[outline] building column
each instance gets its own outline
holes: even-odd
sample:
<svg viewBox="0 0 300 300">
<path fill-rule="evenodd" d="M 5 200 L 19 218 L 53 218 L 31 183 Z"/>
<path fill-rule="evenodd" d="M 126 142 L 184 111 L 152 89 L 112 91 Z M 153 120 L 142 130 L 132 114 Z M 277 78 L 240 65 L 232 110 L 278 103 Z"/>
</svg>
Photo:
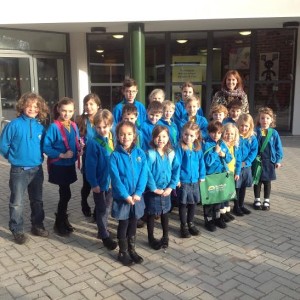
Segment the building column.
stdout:
<svg viewBox="0 0 300 300">
<path fill-rule="evenodd" d="M 129 39 L 130 43 L 130 47 L 131 77 L 137 81 L 138 87 L 139 92 L 137 98 L 138 100 L 145 104 L 145 64 L 145 43 L 144 28 L 144 24 L 140 23 L 130 23 L 128 26 Z"/>
</svg>

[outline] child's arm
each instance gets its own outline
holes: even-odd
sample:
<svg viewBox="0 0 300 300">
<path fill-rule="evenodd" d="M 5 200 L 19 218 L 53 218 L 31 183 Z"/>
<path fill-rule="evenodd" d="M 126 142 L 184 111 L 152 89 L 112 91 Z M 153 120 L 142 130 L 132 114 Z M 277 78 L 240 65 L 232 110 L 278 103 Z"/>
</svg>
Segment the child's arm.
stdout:
<svg viewBox="0 0 300 300">
<path fill-rule="evenodd" d="M 250 142 L 251 142 L 249 146 L 249 152 L 247 157 L 243 163 L 243 167 L 251 167 L 252 163 L 258 154 L 258 141 L 256 137 L 257 136 L 252 136 Z"/>
<path fill-rule="evenodd" d="M 98 193 L 100 192 L 100 188 L 97 181 L 97 171 L 98 165 L 101 161 L 100 152 L 94 140 L 90 140 L 86 147 L 85 166 L 85 170 L 86 178 L 91 187 L 93 191 L 93 192 Z"/>
<path fill-rule="evenodd" d="M 198 151 L 199 159 L 199 174 L 200 182 L 205 181 L 206 171 L 204 159 L 203 152 L 204 151 L 200 150 Z"/>
<path fill-rule="evenodd" d="M 141 159 L 141 167 L 137 182 L 135 191 L 133 196 L 136 196 L 141 197 L 142 194 L 145 190 L 147 184 L 148 176 L 149 171 L 146 159 L 146 155 L 145 154 L 141 149 L 136 149 L 139 151 L 139 155 Z"/>
<path fill-rule="evenodd" d="M 276 168 L 280 168 L 282 166 L 281 162 L 283 157 L 283 149 L 281 140 L 279 135 L 277 131 L 275 131 L 275 140 L 274 144 L 275 148 L 275 153 L 276 159 L 275 166 Z"/>
<path fill-rule="evenodd" d="M 12 125 L 12 123 L 10 123 L 6 125 L 3 130 L 0 139 L 0 153 L 4 158 L 8 159 L 8 155 L 10 150 L 13 137 L 15 133 L 15 129 Z"/>
</svg>

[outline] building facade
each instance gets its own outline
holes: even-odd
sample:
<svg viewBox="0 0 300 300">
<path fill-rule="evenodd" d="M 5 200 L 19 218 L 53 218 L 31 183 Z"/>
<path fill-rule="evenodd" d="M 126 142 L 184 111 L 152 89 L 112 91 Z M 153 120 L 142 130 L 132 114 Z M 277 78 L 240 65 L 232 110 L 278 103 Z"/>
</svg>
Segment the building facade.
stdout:
<svg viewBox="0 0 300 300">
<path fill-rule="evenodd" d="M 277 113 L 277 128 L 284 134 L 300 135 L 300 121 L 297 117 L 300 111 L 300 79 L 300 51 L 298 45 L 300 14 L 299 1 L 273 1 L 271 11 L 267 9 L 271 2 L 244 1 L 242 7 L 229 8 L 223 1 L 216 1 L 212 4 L 206 4 L 204 12 L 200 2 L 191 2 L 184 16 L 180 7 L 174 7 L 154 1 L 153 5 L 147 9 L 140 10 L 138 16 L 124 16 L 126 11 L 133 12 L 131 7 L 139 7 L 139 3 L 134 0 L 128 8 L 124 2 L 119 2 L 117 11 L 112 9 L 108 3 L 102 5 L 101 10 L 109 13 L 96 16 L 93 7 L 77 7 L 79 12 L 63 16 L 61 9 L 55 9 L 56 17 L 43 15 L 46 18 L 41 21 L 38 14 L 30 20 L 25 13 L 20 16 L 9 15 L 0 21 L 0 81 L 1 103 L 0 114 L 6 119 L 14 118 L 14 104 L 21 94 L 29 90 L 39 92 L 48 102 L 51 108 L 59 98 L 66 96 L 73 97 L 77 103 L 77 111 L 82 113 L 82 99 L 88 92 L 96 92 L 100 97 L 105 108 L 112 109 L 120 99 L 120 88 L 126 75 L 137 79 L 139 87 L 138 99 L 147 104 L 147 97 L 151 90 L 158 87 L 165 90 L 167 98 L 176 102 L 180 94 L 180 87 L 183 82 L 190 81 L 195 85 L 197 94 L 201 97 L 203 110 L 207 115 L 213 95 L 220 87 L 223 76 L 230 69 L 237 69 L 242 76 L 249 101 L 251 114 L 255 116 L 257 109 L 262 106 L 269 106 Z M 167 8 L 168 14 L 164 14 Z"/>
</svg>

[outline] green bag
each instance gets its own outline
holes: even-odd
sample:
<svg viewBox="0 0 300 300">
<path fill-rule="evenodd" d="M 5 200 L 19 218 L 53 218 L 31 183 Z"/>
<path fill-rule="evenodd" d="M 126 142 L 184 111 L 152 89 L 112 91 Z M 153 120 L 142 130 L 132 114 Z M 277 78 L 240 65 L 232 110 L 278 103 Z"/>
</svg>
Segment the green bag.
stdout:
<svg viewBox="0 0 300 300">
<path fill-rule="evenodd" d="M 251 166 L 252 172 L 253 184 L 256 185 L 259 183 L 261 177 L 262 171 L 262 166 L 261 157 L 259 154 L 254 160 L 252 163 L 252 168 Z"/>
<path fill-rule="evenodd" d="M 252 163 L 251 169 L 252 173 L 253 184 L 256 185 L 259 183 L 261 177 L 262 171 L 262 167 L 261 154 L 265 149 L 269 141 L 273 131 L 273 129 L 269 127 L 267 135 L 262 146 L 261 147 L 258 155 L 254 160 Z"/>
<path fill-rule="evenodd" d="M 205 181 L 200 183 L 200 187 L 201 201 L 202 205 L 216 204 L 231 200 L 236 200 L 237 195 L 236 194 L 236 190 L 234 176 L 233 172 L 225 172 L 221 173 L 206 175 Z"/>
</svg>

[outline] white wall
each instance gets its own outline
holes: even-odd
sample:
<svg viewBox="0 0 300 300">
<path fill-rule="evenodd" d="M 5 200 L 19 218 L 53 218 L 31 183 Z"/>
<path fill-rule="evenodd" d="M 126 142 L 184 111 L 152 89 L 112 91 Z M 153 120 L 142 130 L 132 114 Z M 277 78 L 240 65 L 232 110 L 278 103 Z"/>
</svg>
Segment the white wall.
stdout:
<svg viewBox="0 0 300 300">
<path fill-rule="evenodd" d="M 71 65 L 72 89 L 73 98 L 77 104 L 76 107 L 76 114 L 81 114 L 83 110 L 83 98 L 89 93 L 88 70 L 87 60 L 86 37 L 86 33 L 70 33 L 70 47 L 71 51 L 70 55 Z"/>
</svg>

